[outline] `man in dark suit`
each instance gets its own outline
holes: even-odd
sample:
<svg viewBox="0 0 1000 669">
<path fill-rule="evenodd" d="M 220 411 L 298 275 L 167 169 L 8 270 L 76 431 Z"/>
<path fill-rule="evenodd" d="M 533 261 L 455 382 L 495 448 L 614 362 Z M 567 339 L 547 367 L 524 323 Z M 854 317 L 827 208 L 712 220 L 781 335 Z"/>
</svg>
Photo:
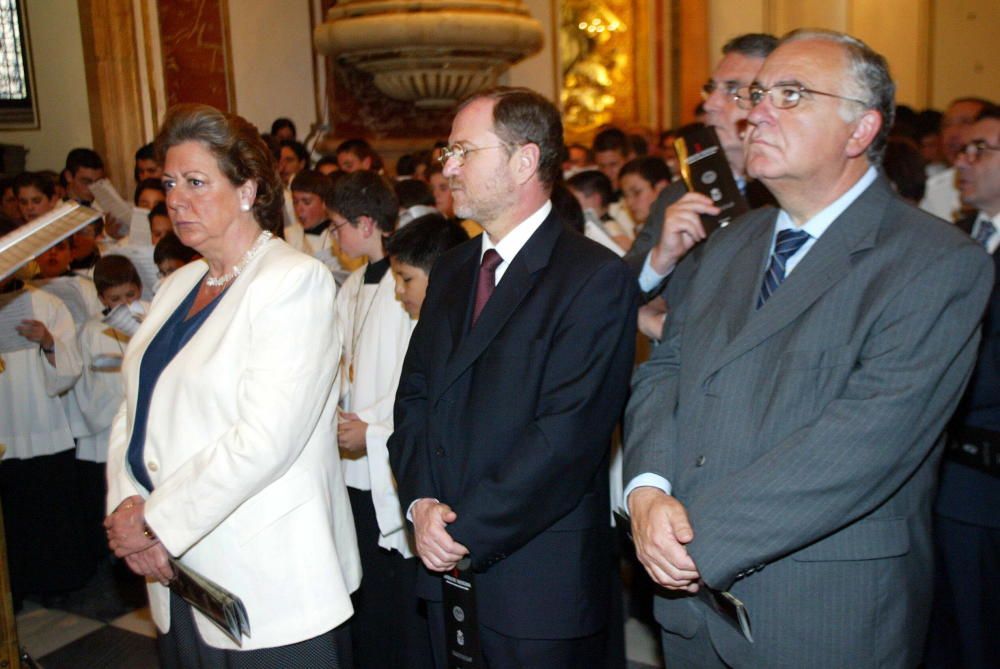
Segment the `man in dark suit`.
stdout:
<svg viewBox="0 0 1000 669">
<path fill-rule="evenodd" d="M 677 269 L 689 273 L 679 305 L 671 314 L 663 342 L 636 375 L 626 421 L 625 490 L 638 555 L 653 579 L 673 593 L 655 602 L 668 667 L 914 667 L 920 659 L 930 611 L 931 569 L 930 503 L 942 448 L 941 429 L 955 408 L 975 360 L 979 321 L 992 284 L 992 264 L 981 248 L 955 229 L 901 201 L 877 170 L 894 111 L 894 87 L 884 58 L 851 36 L 823 31 L 797 31 L 783 38 L 741 98 L 749 107 L 746 170 L 775 193 L 781 210 L 756 210 L 714 234 L 699 254 L 691 254 Z M 752 643 L 704 600 L 726 590 L 747 606 Z"/>
<path fill-rule="evenodd" d="M 964 147 L 955 161 L 962 204 L 975 209 L 977 213 L 957 223 L 992 255 L 996 271 L 990 303 L 985 316 L 977 364 L 959 407 L 948 428 L 948 440 L 934 512 L 936 572 L 934 605 L 926 664 L 930 669 L 953 667 L 981 669 L 995 665 L 1000 654 L 1000 638 L 996 632 L 1000 622 L 1000 282 L 1000 143 L 1000 107 L 985 107 L 975 123 L 963 131 Z"/>
<path fill-rule="evenodd" d="M 634 349 L 636 289 L 626 266 L 610 252 L 564 226 L 548 198 L 559 173 L 563 134 L 559 113 L 551 103 L 527 89 L 497 89 L 472 98 L 459 107 L 443 157 L 458 216 L 478 221 L 486 233 L 441 257 L 431 274 L 425 301 L 405 359 L 395 406 L 395 431 L 389 442 L 390 461 L 398 484 L 400 501 L 413 524 L 417 552 L 426 568 L 418 580 L 418 595 L 427 601 L 438 666 L 445 667 L 441 574 L 468 556 L 474 576 L 483 653 L 489 667 L 583 667 L 602 655 L 609 607 L 610 540 L 607 466 L 611 433 L 624 405 Z"/>
<path fill-rule="evenodd" d="M 743 139 L 748 111 L 737 105 L 736 91 L 749 85 L 765 59 L 775 47 L 777 39 L 771 35 L 750 33 L 733 38 L 722 49 L 723 57 L 702 90 L 707 124 L 715 129 L 728 162 L 738 183 L 752 208 L 774 204 L 773 196 L 758 182 L 746 179 L 744 167 Z M 625 259 L 637 278 L 641 289 L 650 300 L 658 295 L 666 277 L 670 275 L 678 262 L 699 242 L 706 238 L 699 215 L 719 213 L 709 198 L 701 194 L 688 191 L 683 181 L 677 180 L 662 191 L 652 205 L 646 223 L 639 232 Z M 640 326 L 644 334 L 658 340 L 662 334 L 665 313 L 662 303 L 646 304 L 640 311 Z"/>
</svg>

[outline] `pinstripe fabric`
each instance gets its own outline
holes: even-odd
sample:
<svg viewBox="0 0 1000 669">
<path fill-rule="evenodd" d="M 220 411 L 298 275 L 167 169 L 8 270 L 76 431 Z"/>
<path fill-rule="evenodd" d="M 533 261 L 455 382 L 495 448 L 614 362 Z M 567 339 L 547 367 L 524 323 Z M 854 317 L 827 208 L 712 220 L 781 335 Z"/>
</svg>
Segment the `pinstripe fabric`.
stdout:
<svg viewBox="0 0 1000 669">
<path fill-rule="evenodd" d="M 992 267 L 982 249 L 953 228 L 902 203 L 880 178 L 832 224 L 774 295 L 759 309 L 755 308 L 777 212 L 755 211 L 712 236 L 703 253 L 677 267 L 687 279 L 667 287 L 672 310 L 663 342 L 636 373 L 626 419 L 625 480 L 647 471 L 665 476 L 688 511 L 695 537 L 688 548 L 706 584 L 730 590 L 748 605 L 755 641 L 751 646 L 697 602 L 685 597 L 657 599 L 656 618 L 668 630 L 690 638 L 705 619 L 715 648 L 729 665 L 761 667 L 911 667 L 917 665 L 930 605 L 930 502 L 940 450 L 937 437 L 956 404 L 975 357 L 978 320 L 988 297 Z"/>
</svg>

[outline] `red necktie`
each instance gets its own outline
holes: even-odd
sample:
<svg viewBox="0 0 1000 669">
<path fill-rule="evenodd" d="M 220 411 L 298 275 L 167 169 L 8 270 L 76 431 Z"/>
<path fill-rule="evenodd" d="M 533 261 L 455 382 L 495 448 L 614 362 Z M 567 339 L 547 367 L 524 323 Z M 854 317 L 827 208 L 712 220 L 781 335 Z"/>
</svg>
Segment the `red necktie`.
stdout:
<svg viewBox="0 0 1000 669">
<path fill-rule="evenodd" d="M 473 328 L 490 297 L 495 289 L 495 273 L 497 268 L 503 260 L 496 250 L 492 249 L 488 249 L 483 255 L 477 278 L 476 298 L 472 322 Z"/>
</svg>

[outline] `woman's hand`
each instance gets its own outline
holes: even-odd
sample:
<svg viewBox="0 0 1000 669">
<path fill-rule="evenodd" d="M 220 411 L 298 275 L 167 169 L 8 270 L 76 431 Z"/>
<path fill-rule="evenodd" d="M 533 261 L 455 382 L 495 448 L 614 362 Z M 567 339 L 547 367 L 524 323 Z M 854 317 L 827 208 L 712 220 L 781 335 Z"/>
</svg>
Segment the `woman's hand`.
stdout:
<svg viewBox="0 0 1000 669">
<path fill-rule="evenodd" d="M 338 424 L 338 445 L 341 449 L 354 454 L 363 454 L 366 450 L 366 432 L 368 424 L 360 419 L 355 413 L 344 412 L 340 414 L 340 421 Z"/>
<path fill-rule="evenodd" d="M 174 576 L 174 570 L 169 561 L 169 555 L 161 543 L 157 542 L 148 548 L 126 556 L 125 560 L 130 569 L 137 574 L 157 581 L 162 585 L 167 586 Z"/>
<path fill-rule="evenodd" d="M 141 496 L 133 495 L 122 502 L 111 515 L 105 519 L 104 524 L 110 547 L 117 557 L 122 558 L 146 550 L 159 541 L 147 531 L 144 518 L 144 500 Z"/>
</svg>

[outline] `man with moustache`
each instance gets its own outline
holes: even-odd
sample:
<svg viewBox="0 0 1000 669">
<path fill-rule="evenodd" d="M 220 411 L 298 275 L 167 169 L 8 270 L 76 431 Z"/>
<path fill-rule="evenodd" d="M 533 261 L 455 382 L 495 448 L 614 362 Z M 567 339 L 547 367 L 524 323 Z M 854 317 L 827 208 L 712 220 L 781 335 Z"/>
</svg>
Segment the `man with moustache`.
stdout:
<svg viewBox="0 0 1000 669">
<path fill-rule="evenodd" d="M 950 167 L 928 178 L 924 196 L 920 203 L 921 208 L 950 222 L 958 220 L 962 214 L 962 204 L 956 181 L 957 158 L 964 143 L 964 133 L 981 111 L 993 103 L 973 96 L 954 99 L 948 106 L 941 120 L 941 142 L 945 157 Z"/>
<path fill-rule="evenodd" d="M 1000 287 L 994 278 L 990 303 L 983 324 L 982 339 L 975 369 L 958 410 L 948 426 L 948 446 L 942 466 L 939 489 L 934 509 L 936 581 L 934 605 L 926 664 L 929 669 L 956 667 L 983 669 L 995 665 L 1000 649 L 996 628 L 1000 618 Z M 1000 276 L 1000 146 L 1000 107 L 985 107 L 974 122 L 965 129 L 955 163 L 962 203 L 976 211 L 956 224 L 991 254 L 996 272 Z"/>
<path fill-rule="evenodd" d="M 492 668 L 574 668 L 591 666 L 605 651 L 611 568 L 608 473 L 609 440 L 625 401 L 634 351 L 636 289 L 627 267 L 611 252 L 571 230 L 552 207 L 550 190 L 560 175 L 563 131 L 559 113 L 551 103 L 530 90 L 501 88 L 481 93 L 460 105 L 442 157 L 458 217 L 474 219 L 486 232 L 444 254 L 432 270 L 423 306 L 407 352 L 396 397 L 394 431 L 387 446 L 402 505 L 413 525 L 416 550 L 425 567 L 418 576 L 417 595 L 426 600 L 437 667 L 447 667 L 442 599 L 442 575 L 468 556 L 475 583 L 479 633 L 485 664 Z"/>
<path fill-rule="evenodd" d="M 884 58 L 853 37 L 827 31 L 796 31 L 784 37 L 739 99 L 749 107 L 746 169 L 775 195 L 781 210 L 754 210 L 712 236 L 702 251 L 683 260 L 685 296 L 669 317 L 663 342 L 636 375 L 626 421 L 626 495 L 638 555 L 653 579 L 670 592 L 655 603 L 668 667 L 913 667 L 919 662 L 930 609 L 931 556 L 930 503 L 942 445 L 938 435 L 955 407 L 975 359 L 979 320 L 992 284 L 992 264 L 980 246 L 954 228 L 903 203 L 877 170 L 894 111 L 894 87 Z M 753 636 L 752 644 L 704 599 L 725 590 L 745 604 Z"/>
<path fill-rule="evenodd" d="M 758 182 L 745 178 L 743 137 L 748 112 L 737 104 L 736 91 L 748 86 L 766 58 L 776 46 L 778 40 L 770 34 L 749 33 L 735 37 L 725 44 L 722 50 L 723 56 L 709 79 L 702 88 L 707 124 L 715 129 L 727 160 L 739 185 L 753 208 L 774 203 L 773 197 Z M 640 232 L 625 259 L 639 277 L 642 290 L 648 291 L 656 287 L 693 245 L 705 237 L 698 215 L 702 213 L 717 213 L 710 200 L 702 194 L 689 192 L 683 181 L 676 181 L 663 191 L 651 207 L 648 223 Z"/>
<path fill-rule="evenodd" d="M 773 35 L 749 33 L 732 38 L 722 49 L 723 57 L 702 91 L 708 125 L 715 129 L 727 160 L 740 187 L 752 208 L 773 204 L 773 196 L 758 182 L 745 178 L 743 136 L 748 112 L 737 104 L 736 91 L 748 86 L 766 58 L 775 47 L 777 40 Z M 651 207 L 647 222 L 638 233 L 625 259 L 638 278 L 641 290 L 652 298 L 677 264 L 706 235 L 700 219 L 700 214 L 715 214 L 719 211 L 705 195 L 688 191 L 684 182 L 679 179 L 662 191 Z M 651 304 L 642 308 L 640 326 L 646 335 L 658 340 L 661 336 L 665 314 L 661 305 Z"/>
</svg>

